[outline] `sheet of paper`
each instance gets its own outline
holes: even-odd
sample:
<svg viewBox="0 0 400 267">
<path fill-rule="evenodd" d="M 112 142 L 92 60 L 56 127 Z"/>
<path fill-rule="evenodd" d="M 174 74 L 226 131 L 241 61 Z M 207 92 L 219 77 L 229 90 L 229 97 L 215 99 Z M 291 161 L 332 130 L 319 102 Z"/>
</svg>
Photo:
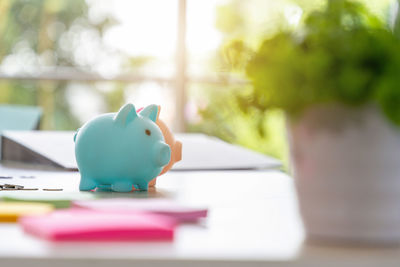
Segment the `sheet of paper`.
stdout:
<svg viewBox="0 0 400 267">
<path fill-rule="evenodd" d="M 127 211 L 125 212 L 134 211 L 140 211 L 163 215 L 168 216 L 182 222 L 194 222 L 207 216 L 208 211 L 206 207 L 201 207 L 182 204 L 171 200 L 154 198 L 144 199 L 122 198 L 114 198 L 110 199 L 104 198 L 104 199 L 80 201 L 80 200 L 72 202 L 74 207 L 84 208 L 96 210 L 100 210 Z"/>
</svg>

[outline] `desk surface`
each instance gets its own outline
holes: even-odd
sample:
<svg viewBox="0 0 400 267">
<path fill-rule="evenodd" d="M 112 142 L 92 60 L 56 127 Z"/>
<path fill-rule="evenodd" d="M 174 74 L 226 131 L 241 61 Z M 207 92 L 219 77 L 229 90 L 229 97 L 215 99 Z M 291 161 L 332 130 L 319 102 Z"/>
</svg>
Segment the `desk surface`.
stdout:
<svg viewBox="0 0 400 267">
<path fill-rule="evenodd" d="M 72 264 L 91 266 L 131 266 L 136 263 L 142 266 L 223 266 L 250 266 L 254 265 L 273 266 L 327 266 L 374 266 L 395 265 L 400 263 L 400 250 L 395 248 L 380 249 L 372 248 L 331 247 L 308 244 L 304 240 L 304 235 L 298 212 L 292 179 L 283 173 L 276 171 L 215 171 L 211 172 L 171 172 L 159 179 L 157 188 L 148 192 L 120 193 L 110 193 L 114 197 L 152 197 L 171 198 L 187 203 L 207 205 L 210 211 L 207 219 L 198 224 L 187 224 L 179 227 L 174 242 L 150 242 L 146 243 L 124 242 L 106 242 L 102 243 L 80 242 L 54 243 L 36 238 L 23 233 L 17 224 L 0 224 L 0 258 L 1 266 L 44 266 L 68 266 Z M 0 174 L 9 174 L 17 177 L 12 180 L 3 181 L 34 187 L 63 187 L 64 191 L 75 192 L 78 186 L 79 174 L 74 172 L 64 172 L 14 169 L 0 166 Z M 20 179 L 19 175 L 35 175 L 35 179 Z"/>
</svg>

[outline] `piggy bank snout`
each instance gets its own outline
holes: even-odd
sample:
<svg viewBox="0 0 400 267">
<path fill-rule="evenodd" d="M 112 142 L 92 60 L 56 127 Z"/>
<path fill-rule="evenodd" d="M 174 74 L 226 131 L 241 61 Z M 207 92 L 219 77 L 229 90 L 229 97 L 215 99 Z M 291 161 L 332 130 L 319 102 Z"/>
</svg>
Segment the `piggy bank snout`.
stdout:
<svg viewBox="0 0 400 267">
<path fill-rule="evenodd" d="M 157 142 L 154 147 L 154 157 L 156 165 L 161 167 L 167 165 L 169 162 L 171 158 L 171 150 L 169 146 L 166 143 L 162 142 Z"/>
</svg>

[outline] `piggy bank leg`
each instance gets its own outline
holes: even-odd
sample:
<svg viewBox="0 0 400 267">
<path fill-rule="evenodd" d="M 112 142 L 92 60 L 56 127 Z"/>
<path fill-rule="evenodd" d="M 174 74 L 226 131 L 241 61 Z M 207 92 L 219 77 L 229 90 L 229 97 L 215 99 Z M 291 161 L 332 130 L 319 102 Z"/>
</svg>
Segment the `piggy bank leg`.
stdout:
<svg viewBox="0 0 400 267">
<path fill-rule="evenodd" d="M 139 190 L 143 191 L 147 191 L 148 189 L 148 184 L 149 186 L 148 182 L 141 182 L 143 183 L 138 183 L 136 188 Z"/>
<path fill-rule="evenodd" d="M 82 191 L 88 191 L 93 190 L 97 187 L 97 183 L 93 179 L 86 177 L 82 176 L 80 181 L 79 190 Z"/>
<path fill-rule="evenodd" d="M 156 183 L 157 178 L 155 178 L 149 182 L 149 187 L 153 187 L 157 184 Z"/>
<path fill-rule="evenodd" d="M 107 185 L 101 184 L 97 186 L 97 190 L 95 191 L 100 192 L 108 192 L 112 191 L 111 186 L 112 185 Z"/>
<path fill-rule="evenodd" d="M 112 191 L 119 192 L 131 192 L 132 190 L 133 184 L 131 182 L 123 181 L 118 181 L 111 185 L 111 187 Z"/>
</svg>

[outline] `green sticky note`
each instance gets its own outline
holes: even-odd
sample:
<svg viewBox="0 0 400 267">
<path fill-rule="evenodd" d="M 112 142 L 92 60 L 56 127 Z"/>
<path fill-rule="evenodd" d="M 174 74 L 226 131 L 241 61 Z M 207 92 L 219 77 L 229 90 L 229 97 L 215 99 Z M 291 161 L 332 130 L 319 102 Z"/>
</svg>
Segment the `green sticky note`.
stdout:
<svg viewBox="0 0 400 267">
<path fill-rule="evenodd" d="M 69 193 L 67 192 L 34 192 L 14 191 L 12 192 L 8 192 L 1 195 L 0 199 L 5 202 L 21 202 L 38 203 L 42 203 L 51 204 L 54 208 L 58 209 L 65 208 L 70 208 L 72 201 L 79 200 L 88 200 L 97 198 L 92 193 L 86 192 Z"/>
</svg>

